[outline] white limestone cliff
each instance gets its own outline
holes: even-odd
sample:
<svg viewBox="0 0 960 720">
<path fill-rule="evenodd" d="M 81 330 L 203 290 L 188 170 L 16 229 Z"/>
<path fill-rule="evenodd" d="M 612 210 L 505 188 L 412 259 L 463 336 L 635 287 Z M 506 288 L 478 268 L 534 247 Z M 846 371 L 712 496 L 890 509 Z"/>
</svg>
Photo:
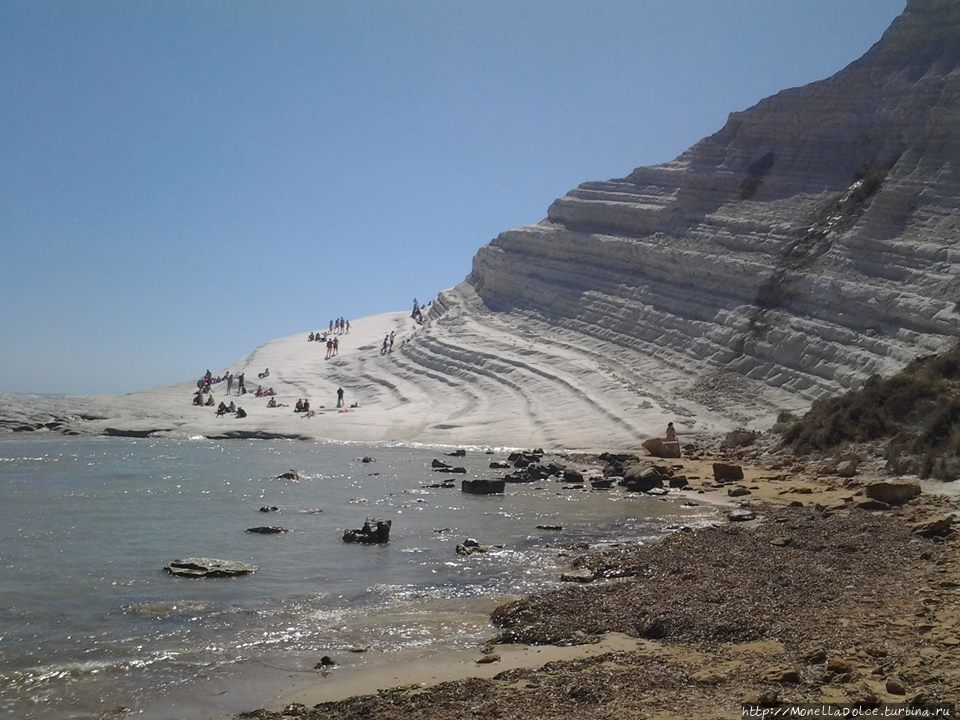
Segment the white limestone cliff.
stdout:
<svg viewBox="0 0 960 720">
<path fill-rule="evenodd" d="M 252 375 L 268 366 L 283 403 L 304 396 L 329 400 L 340 385 L 361 405 L 348 414 L 326 409 L 309 420 L 257 407 L 244 420 L 212 420 L 210 409 L 189 407 L 190 384 L 97 403 L 102 419 L 72 420 L 61 411 L 39 415 L 39 400 L 14 415 L 22 428 L 39 418 L 59 429 L 197 434 L 275 434 L 348 440 L 584 448 L 631 448 L 673 419 L 682 433 L 724 430 L 736 425 L 768 426 L 780 410 L 801 410 L 818 397 L 857 387 L 873 374 L 892 374 L 915 356 L 943 350 L 960 332 L 960 2 L 952 0 L 910 0 L 906 10 L 864 56 L 829 79 L 781 92 L 730 118 L 724 127 L 667 164 L 636 169 L 625 178 L 583 184 L 552 204 L 544 221 L 504 232 L 477 253 L 468 280 L 436 298 L 422 326 L 399 313 L 356 321 L 336 360 L 318 360 L 319 346 L 300 337 L 271 341 L 232 368 Z M 379 355 L 380 339 L 392 328 L 398 333 L 393 353 Z"/>
</svg>

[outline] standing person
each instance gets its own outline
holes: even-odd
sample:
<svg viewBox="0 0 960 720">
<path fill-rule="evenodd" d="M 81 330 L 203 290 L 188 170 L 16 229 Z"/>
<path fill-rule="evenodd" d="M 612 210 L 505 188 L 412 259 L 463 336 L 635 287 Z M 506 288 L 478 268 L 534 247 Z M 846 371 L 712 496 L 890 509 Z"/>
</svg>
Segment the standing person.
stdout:
<svg viewBox="0 0 960 720">
<path fill-rule="evenodd" d="M 232 389 L 233 381 L 233 376 L 229 370 L 226 377 L 227 383 L 226 395 L 230 395 Z"/>
<path fill-rule="evenodd" d="M 395 331 L 391 331 L 389 335 L 389 351 L 392 352 L 393 344 L 394 346 Z"/>
<path fill-rule="evenodd" d="M 333 340 L 333 355 L 338 355 L 339 351 L 339 340 L 336 336 Z"/>
<path fill-rule="evenodd" d="M 349 333 L 350 329 L 350 323 L 348 319 L 345 324 L 346 326 L 346 333 Z"/>
<path fill-rule="evenodd" d="M 344 392 L 342 387 L 338 387 L 337 394 L 337 403 L 336 407 L 339 408 L 343 407 L 344 401 Z"/>
<path fill-rule="evenodd" d="M 669 442 L 677 442 L 677 436 L 676 431 L 674 427 L 673 422 L 669 422 L 666 429 L 665 434 L 665 440 Z"/>
<path fill-rule="evenodd" d="M 325 359 L 329 359 L 332 355 L 334 342 L 332 338 L 328 338 L 326 344 L 326 354 Z"/>
<path fill-rule="evenodd" d="M 328 332 L 332 333 L 333 332 L 334 324 L 332 320 L 329 323 Z"/>
<path fill-rule="evenodd" d="M 245 381 L 245 373 L 241 372 L 238 377 L 238 387 L 237 394 L 239 395 L 246 394 Z"/>
<path fill-rule="evenodd" d="M 386 354 L 389 342 L 389 335 L 385 335 L 381 348 L 380 352 L 381 356 Z"/>
</svg>

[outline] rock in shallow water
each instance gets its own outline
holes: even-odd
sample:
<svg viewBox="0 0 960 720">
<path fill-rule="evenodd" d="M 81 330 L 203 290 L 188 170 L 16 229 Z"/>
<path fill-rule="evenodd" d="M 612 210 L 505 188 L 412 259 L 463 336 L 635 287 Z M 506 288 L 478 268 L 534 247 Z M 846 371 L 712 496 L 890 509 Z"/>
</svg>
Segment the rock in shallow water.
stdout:
<svg viewBox="0 0 960 720">
<path fill-rule="evenodd" d="M 362 528 L 358 529 L 353 529 L 345 531 L 342 538 L 344 542 L 368 544 L 384 544 L 389 542 L 389 535 L 392 523 L 392 520 L 381 520 L 373 518 L 367 518 Z"/>
<path fill-rule="evenodd" d="M 171 562 L 165 569 L 172 575 L 184 577 L 230 577 L 254 573 L 259 567 L 237 561 L 223 560 L 211 558 L 186 558 Z"/>
<path fill-rule="evenodd" d="M 470 494 L 500 494 L 504 492 L 505 486 L 505 480 L 491 480 L 479 479 L 474 481 L 464 480 L 461 484 L 461 488 L 462 492 Z"/>
</svg>

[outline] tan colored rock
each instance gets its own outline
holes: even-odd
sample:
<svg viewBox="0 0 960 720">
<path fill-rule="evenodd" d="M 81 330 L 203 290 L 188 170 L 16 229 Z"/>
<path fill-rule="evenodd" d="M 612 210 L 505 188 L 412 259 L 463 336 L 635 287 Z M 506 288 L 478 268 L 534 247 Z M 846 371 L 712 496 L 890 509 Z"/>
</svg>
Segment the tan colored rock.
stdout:
<svg viewBox="0 0 960 720">
<path fill-rule="evenodd" d="M 642 443 L 642 447 L 650 453 L 653 457 L 664 458 L 681 458 L 679 443 L 675 441 L 669 442 L 661 438 L 650 438 Z"/>
<path fill-rule="evenodd" d="M 898 678 L 888 678 L 885 684 L 885 688 L 887 692 L 893 695 L 907 695 L 907 690 L 903 683 Z"/>
<path fill-rule="evenodd" d="M 727 679 L 725 674 L 713 668 L 706 668 L 692 674 L 691 678 L 695 683 L 705 685 L 719 685 Z"/>
<path fill-rule="evenodd" d="M 776 667 L 768 670 L 763 674 L 762 679 L 767 682 L 779 683 L 783 684 L 787 683 L 794 684 L 800 683 L 802 679 L 800 674 L 796 669 L 787 667 Z"/>
<path fill-rule="evenodd" d="M 827 663 L 826 668 L 828 672 L 830 672 L 841 675 L 851 673 L 853 670 L 853 665 L 847 660 L 840 658 L 830 658 Z"/>
<path fill-rule="evenodd" d="M 891 505 L 899 505 L 905 503 L 921 494 L 920 482 L 910 480 L 890 481 L 870 483 L 865 489 L 866 497 Z"/>
<path fill-rule="evenodd" d="M 755 431 L 741 429 L 737 429 L 728 433 L 722 442 L 720 447 L 731 448 L 738 448 L 753 445 L 756 441 L 759 433 Z"/>
<path fill-rule="evenodd" d="M 854 477 L 857 473 L 858 465 L 858 461 L 850 459 L 852 460 L 844 460 L 837 464 L 836 469 L 836 474 L 841 477 L 846 478 Z"/>
<path fill-rule="evenodd" d="M 942 515 L 923 520 L 912 525 L 911 528 L 912 532 L 924 537 L 941 537 L 951 533 L 953 524 L 956 519 L 951 515 Z"/>
</svg>

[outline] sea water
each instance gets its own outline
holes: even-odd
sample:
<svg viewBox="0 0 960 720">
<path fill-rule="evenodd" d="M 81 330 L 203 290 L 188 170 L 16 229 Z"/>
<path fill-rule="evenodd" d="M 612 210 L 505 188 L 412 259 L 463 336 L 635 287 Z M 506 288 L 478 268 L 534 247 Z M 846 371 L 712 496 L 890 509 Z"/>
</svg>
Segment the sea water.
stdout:
<svg viewBox="0 0 960 720">
<path fill-rule="evenodd" d="M 712 511 L 621 492 L 566 489 L 556 480 L 508 485 L 504 495 L 476 496 L 459 491 L 460 479 L 498 476 L 488 463 L 506 455 L 472 447 L 464 458 L 446 459 L 467 469 L 452 489 L 423 487 L 451 476 L 431 471 L 431 459 L 443 457 L 439 449 L 295 441 L 72 438 L 34 435 L 0 438 L 0 717 L 53 720 L 119 717 L 162 718 L 225 718 L 271 701 L 256 694 L 311 670 L 322 654 L 342 659 L 352 647 L 401 652 L 416 647 L 475 645 L 494 630 L 475 619 L 477 608 L 489 609 L 489 600 L 557 588 L 560 567 L 584 544 L 653 541 L 672 523 L 707 523 Z M 185 557 L 212 557 L 256 564 L 256 574 L 229 579 L 183 579 L 164 573 L 164 565 Z M 361 546 L 341 542 L 343 529 L 360 527 L 368 515 L 393 521 L 389 545 Z M 488 552 L 461 558 L 454 548 L 469 536 L 490 547 Z M 283 526 L 290 532 L 276 535 L 251 534 L 245 529 L 263 525 Z M 290 468 L 299 472 L 299 479 L 277 479 Z M 562 525 L 562 531 L 537 529 L 537 525 Z"/>
</svg>

